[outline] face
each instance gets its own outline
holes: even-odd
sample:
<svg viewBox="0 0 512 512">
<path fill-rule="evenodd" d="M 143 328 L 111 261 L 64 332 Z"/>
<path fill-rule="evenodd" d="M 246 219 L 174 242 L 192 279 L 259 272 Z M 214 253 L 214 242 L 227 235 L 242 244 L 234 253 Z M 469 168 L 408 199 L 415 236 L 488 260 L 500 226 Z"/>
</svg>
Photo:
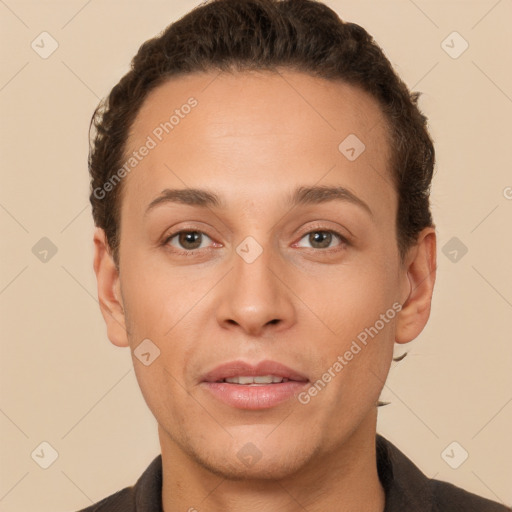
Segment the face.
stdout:
<svg viewBox="0 0 512 512">
<path fill-rule="evenodd" d="M 128 334 L 109 321 L 109 338 L 117 345 L 130 345 L 140 389 L 158 422 L 162 449 L 178 451 L 216 473 L 233 478 L 253 476 L 276 478 L 292 474 L 333 452 L 362 430 L 374 428 L 376 404 L 388 371 L 395 339 L 399 336 L 401 307 L 412 288 L 406 266 L 400 265 L 395 227 L 397 197 L 387 165 L 390 153 L 384 116 L 375 100 L 358 88 L 290 71 L 279 73 L 195 74 L 165 82 L 148 96 L 131 130 L 126 152 L 138 151 L 140 159 L 124 179 L 120 231 L 120 274 L 113 284 L 122 309 L 117 324 L 125 324 Z M 219 381 L 230 377 L 269 375 L 290 380 L 279 383 L 253 382 L 249 384 Z"/>
</svg>

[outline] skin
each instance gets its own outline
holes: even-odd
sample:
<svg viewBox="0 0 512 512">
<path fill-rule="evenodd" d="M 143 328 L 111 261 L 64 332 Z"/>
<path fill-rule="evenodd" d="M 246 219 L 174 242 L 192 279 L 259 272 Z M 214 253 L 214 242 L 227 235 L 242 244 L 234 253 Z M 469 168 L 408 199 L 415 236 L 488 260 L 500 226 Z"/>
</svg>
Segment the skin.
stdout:
<svg viewBox="0 0 512 512">
<path fill-rule="evenodd" d="M 385 119 L 376 100 L 358 88 L 289 70 L 272 72 L 204 73 L 189 75 L 164 83 L 148 96 L 134 123 L 126 148 L 130 151 L 140 147 L 155 128 L 193 95 L 199 103 L 124 179 L 121 217 L 120 270 L 116 269 L 102 230 L 96 227 L 94 268 L 97 276 L 99 300 L 111 343 L 133 351 L 147 337 L 160 349 L 160 356 L 147 367 L 133 356 L 135 372 L 145 400 L 157 420 L 163 461 L 163 502 L 165 512 L 188 510 L 292 512 L 298 510 L 383 511 L 385 497 L 377 475 L 375 448 L 377 401 L 390 367 L 394 342 L 406 343 L 417 337 L 428 320 L 435 278 L 436 238 L 434 227 L 424 228 L 402 265 L 399 258 L 395 224 L 398 200 L 387 164 L 390 152 Z M 223 362 L 239 359 L 252 363 L 271 358 L 295 369 L 315 382 L 348 350 L 356 336 L 377 321 L 395 302 L 403 308 L 307 405 L 294 399 L 272 408 L 256 411 L 239 410 L 216 400 L 200 385 L 201 376 Z M 352 202 L 338 200 L 292 207 L 286 199 L 297 186 L 344 186 L 370 206 L 373 216 Z M 164 203 L 144 215 L 147 205 L 166 188 L 202 188 L 221 196 L 222 207 Z M 367 148 L 355 161 L 349 161 L 337 148 L 348 134 L 356 134 Z M 253 236 L 264 252 L 249 264 L 235 250 L 247 236 Z M 170 235 L 185 229 L 206 233 L 198 249 L 176 237 L 165 243 Z M 262 458 L 248 467 L 236 455 L 249 442 L 256 446 Z M 331 230 L 347 238 L 348 245 L 335 236 L 320 243 L 308 235 Z"/>
</svg>

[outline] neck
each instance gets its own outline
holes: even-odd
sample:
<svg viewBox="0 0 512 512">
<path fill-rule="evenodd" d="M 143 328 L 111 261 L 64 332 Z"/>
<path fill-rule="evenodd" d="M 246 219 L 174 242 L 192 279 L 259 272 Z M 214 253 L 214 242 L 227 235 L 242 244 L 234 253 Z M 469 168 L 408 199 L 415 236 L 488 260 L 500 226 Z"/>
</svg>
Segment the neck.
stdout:
<svg viewBox="0 0 512 512">
<path fill-rule="evenodd" d="M 385 504 L 385 492 L 378 478 L 375 446 L 376 426 L 376 412 L 365 419 L 355 432 L 340 444 L 316 455 L 301 469 L 281 479 L 254 479 L 232 480 L 213 473 L 185 452 L 159 427 L 160 442 L 162 449 L 163 486 L 162 493 L 163 511 L 167 512 L 207 510 L 211 512 L 293 512 L 306 509 L 310 512 L 333 510 L 340 512 L 353 512 L 358 511 L 383 512 Z"/>
</svg>

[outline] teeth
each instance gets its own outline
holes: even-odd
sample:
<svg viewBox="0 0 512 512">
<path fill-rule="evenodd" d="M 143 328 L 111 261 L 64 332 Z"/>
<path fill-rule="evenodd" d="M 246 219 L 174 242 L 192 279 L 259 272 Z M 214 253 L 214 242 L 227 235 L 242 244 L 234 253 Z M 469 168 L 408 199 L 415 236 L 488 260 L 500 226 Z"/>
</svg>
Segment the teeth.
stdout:
<svg viewBox="0 0 512 512">
<path fill-rule="evenodd" d="M 245 385 L 250 385 L 252 384 L 259 385 L 286 382 L 288 381 L 288 379 L 276 376 L 270 375 L 264 376 L 240 376 L 229 378 L 224 379 L 225 382 L 230 383 Z"/>
</svg>

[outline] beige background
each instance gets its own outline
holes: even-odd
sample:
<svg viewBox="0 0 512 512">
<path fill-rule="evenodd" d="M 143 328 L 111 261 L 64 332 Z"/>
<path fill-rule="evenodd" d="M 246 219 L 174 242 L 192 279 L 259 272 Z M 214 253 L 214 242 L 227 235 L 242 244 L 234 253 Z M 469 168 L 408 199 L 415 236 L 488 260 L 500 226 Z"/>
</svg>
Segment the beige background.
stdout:
<svg viewBox="0 0 512 512">
<path fill-rule="evenodd" d="M 1 352 L 0 438 L 0 511 L 74 511 L 133 483 L 159 450 L 155 421 L 148 411 L 136 383 L 129 352 L 109 344 L 96 297 L 96 285 L 92 267 L 92 217 L 88 201 L 87 142 L 88 122 L 95 106 L 123 74 L 140 44 L 196 5 L 194 1 L 41 1 L 1 0 L 2 65 L 0 70 L 1 146 L 0 222 L 2 229 L 2 261 L 0 278 Z M 449 481 L 485 496 L 512 505 L 512 420 L 512 272 L 511 267 L 512 175 L 510 162 L 512 101 L 512 75 L 510 67 L 512 4 L 511 0 L 449 1 L 434 0 L 364 1 L 329 0 L 329 4 L 344 18 L 361 24 L 373 34 L 410 87 L 424 92 L 421 104 L 429 118 L 439 157 L 432 198 L 438 234 L 438 276 L 431 320 L 424 332 L 410 346 L 407 358 L 393 367 L 382 398 L 393 403 L 380 411 L 379 430 L 402 449 L 429 476 Z M 456 440 L 470 456 L 458 469 L 452 469 L 441 456 L 446 447 Z M 42 469 L 30 455 L 45 440 L 58 452 L 58 459 L 47 469 Z M 447 54 L 440 43 L 455 30 L 470 44 L 456 60 Z M 41 58 L 30 46 L 46 30 L 60 45 L 48 59 Z M 58 252 L 44 264 L 31 250 L 42 237 L 50 238 Z M 455 263 L 442 250 L 454 236 L 469 249 Z M 447 39 L 452 52 L 462 49 L 462 39 Z M 451 459 L 462 456 L 457 447 Z"/>
</svg>

